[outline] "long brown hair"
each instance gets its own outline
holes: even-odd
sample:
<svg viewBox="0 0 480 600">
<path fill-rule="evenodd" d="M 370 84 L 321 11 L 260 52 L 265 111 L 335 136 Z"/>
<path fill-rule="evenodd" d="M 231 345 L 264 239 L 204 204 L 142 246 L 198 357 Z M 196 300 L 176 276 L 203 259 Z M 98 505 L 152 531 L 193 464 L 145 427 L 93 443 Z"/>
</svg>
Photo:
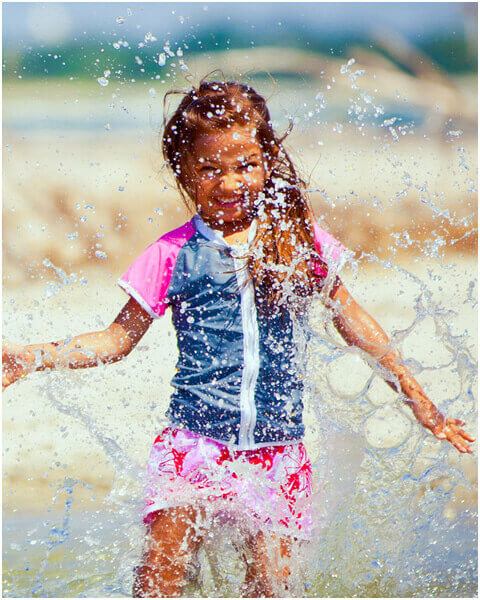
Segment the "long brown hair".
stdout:
<svg viewBox="0 0 480 600">
<path fill-rule="evenodd" d="M 283 138 L 278 137 L 273 128 L 265 99 L 249 86 L 236 82 L 213 82 L 203 80 L 198 87 L 185 93 L 178 107 L 169 119 L 164 116 L 164 129 L 162 143 L 164 158 L 174 174 L 177 185 L 187 205 L 196 204 L 187 169 L 187 155 L 191 149 L 196 136 L 207 131 L 226 129 L 235 125 L 255 127 L 257 137 L 270 171 L 262 196 L 257 204 L 258 229 L 248 257 L 248 266 L 257 291 L 266 299 L 268 305 L 309 297 L 321 283 L 311 267 L 315 262 L 326 275 L 327 268 L 314 247 L 313 214 L 305 194 L 305 186 L 283 145 Z"/>
</svg>

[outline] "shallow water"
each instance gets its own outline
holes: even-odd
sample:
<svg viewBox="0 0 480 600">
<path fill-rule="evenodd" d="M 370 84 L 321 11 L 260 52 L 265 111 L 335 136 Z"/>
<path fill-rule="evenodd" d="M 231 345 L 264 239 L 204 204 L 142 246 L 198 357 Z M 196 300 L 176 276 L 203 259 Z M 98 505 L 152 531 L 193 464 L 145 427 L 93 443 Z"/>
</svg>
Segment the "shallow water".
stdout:
<svg viewBox="0 0 480 600">
<path fill-rule="evenodd" d="M 51 513 L 45 523 L 42 517 L 17 516 L 5 518 L 3 522 L 3 597 L 130 597 L 134 569 L 138 557 L 137 537 L 141 530 L 121 514 L 103 511 L 91 513 L 71 513 L 66 521 L 63 513 Z M 302 549 L 301 558 L 307 572 L 302 582 L 305 587 L 299 595 L 307 597 L 475 597 L 477 589 L 477 545 L 475 516 L 466 510 L 450 523 L 435 524 L 415 530 L 412 551 L 391 570 L 392 557 L 375 551 L 375 546 L 364 546 L 365 555 L 361 572 L 351 572 L 346 554 L 330 555 L 328 551 L 339 543 L 343 536 L 352 538 L 369 534 L 365 528 L 354 526 L 348 534 L 344 532 L 355 520 L 343 510 L 339 511 L 330 525 L 314 543 Z M 211 557 L 203 552 L 198 558 L 202 569 L 188 587 L 188 595 L 204 597 L 237 597 L 243 576 L 243 565 L 224 533 L 218 530 L 215 534 L 216 555 L 210 547 Z M 397 538 L 399 532 L 392 527 L 389 534 Z"/>
</svg>

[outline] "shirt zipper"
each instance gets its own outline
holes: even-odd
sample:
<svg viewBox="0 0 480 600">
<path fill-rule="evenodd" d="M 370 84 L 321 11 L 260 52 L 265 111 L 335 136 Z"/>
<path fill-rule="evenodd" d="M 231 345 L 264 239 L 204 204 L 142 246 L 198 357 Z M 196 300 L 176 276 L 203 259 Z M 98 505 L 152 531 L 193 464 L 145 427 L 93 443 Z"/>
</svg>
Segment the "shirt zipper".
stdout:
<svg viewBox="0 0 480 600">
<path fill-rule="evenodd" d="M 254 432 L 256 422 L 257 412 L 255 402 L 255 388 L 258 377 L 260 364 L 259 353 L 259 340 L 254 288 L 252 280 L 248 280 L 248 273 L 245 265 L 245 261 L 234 256 L 235 269 L 237 278 L 237 282 L 240 289 L 244 356 L 244 365 L 242 375 L 240 398 L 240 410 L 241 414 L 238 447 L 242 450 L 255 447 Z"/>
</svg>

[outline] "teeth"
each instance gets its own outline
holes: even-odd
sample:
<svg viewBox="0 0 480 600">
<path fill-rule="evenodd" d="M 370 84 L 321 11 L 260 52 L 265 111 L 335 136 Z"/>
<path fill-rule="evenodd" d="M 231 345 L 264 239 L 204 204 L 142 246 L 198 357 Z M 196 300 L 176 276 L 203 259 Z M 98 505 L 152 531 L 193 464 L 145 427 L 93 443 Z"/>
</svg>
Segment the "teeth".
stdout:
<svg viewBox="0 0 480 600">
<path fill-rule="evenodd" d="M 241 201 L 241 197 L 236 197 L 238 198 L 227 199 L 223 199 L 218 201 L 222 204 L 230 204 L 235 203 Z"/>
</svg>

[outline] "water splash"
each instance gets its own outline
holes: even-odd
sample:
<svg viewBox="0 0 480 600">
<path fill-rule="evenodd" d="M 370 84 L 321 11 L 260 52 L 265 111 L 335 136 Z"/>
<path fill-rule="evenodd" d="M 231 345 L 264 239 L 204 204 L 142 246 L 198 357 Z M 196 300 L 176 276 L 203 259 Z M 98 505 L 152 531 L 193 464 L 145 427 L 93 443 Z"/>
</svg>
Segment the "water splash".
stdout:
<svg viewBox="0 0 480 600">
<path fill-rule="evenodd" d="M 471 502 L 465 511 L 457 500 L 460 488 L 473 489 L 461 462 L 452 457 L 452 452 L 418 427 L 400 401 L 391 397 L 382 379 L 384 374 L 377 366 L 363 367 L 362 353 L 339 343 L 326 311 L 320 307 L 311 324 L 307 375 L 313 383 L 308 400 L 312 448 L 318 482 L 322 479 L 321 472 L 327 469 L 323 490 L 316 490 L 315 507 L 319 522 L 314 541 L 297 549 L 296 595 L 313 597 L 372 596 L 474 595 L 476 554 L 470 541 L 461 548 L 462 534 L 475 531 L 475 509 Z M 62 398 L 65 388 L 73 388 L 80 397 L 90 392 L 90 384 L 64 372 L 41 388 L 42 400 L 67 417 L 99 446 L 115 471 L 115 478 L 100 515 L 89 514 L 83 521 L 72 512 L 76 490 L 86 484 L 67 477 L 54 498 L 67 494 L 62 517 L 45 533 L 32 530 L 31 545 L 45 548 L 48 556 L 21 563 L 28 578 L 17 576 L 6 588 L 7 595 L 130 595 L 133 567 L 138 561 L 143 530 L 138 519 L 142 468 L 130 455 L 128 444 L 122 444 L 104 431 L 101 421 L 84 407 L 73 406 Z M 430 323 L 436 346 L 443 348 L 442 361 L 430 363 L 408 357 L 409 366 L 416 376 L 449 377 L 450 390 L 439 397 L 441 406 L 456 416 L 473 423 L 476 379 L 476 366 L 469 334 L 456 329 L 457 306 L 449 300 L 447 309 L 432 291 L 434 280 L 371 253 L 363 252 L 363 264 L 374 266 L 413 287 L 412 320 L 393 331 L 392 340 L 401 349 Z M 217 527 L 213 529 L 198 559 L 200 569 L 193 572 L 189 586 L 193 596 L 237 595 L 244 575 L 243 548 L 233 545 L 235 527 Z M 383 119 L 378 129 L 400 144 L 403 135 L 416 133 L 412 126 L 389 114 L 370 91 L 362 88 L 365 71 L 353 69 L 353 58 L 340 68 L 340 75 L 355 93 L 348 101 L 347 113 L 334 127 L 341 141 L 350 124 L 363 125 L 368 117 Z M 444 219 L 454 226 L 465 225 L 464 218 L 444 207 L 424 183 L 417 184 L 406 171 L 401 193 L 418 192 L 418 199 L 430 212 L 433 220 Z M 333 76 L 320 93 L 317 89 L 314 104 L 298 121 L 311 122 L 335 103 L 329 92 L 337 86 Z M 450 266 L 442 263 L 442 238 L 433 236 L 424 243 L 424 258 L 448 281 Z M 177 60 L 181 70 L 187 70 L 181 50 L 160 39 L 157 64 L 164 68 L 169 58 Z M 63 285 L 47 286 L 47 296 L 54 297 L 67 285 L 77 283 L 77 275 L 67 273 L 45 258 L 43 265 L 54 270 Z M 411 249 L 417 243 L 411 231 L 391 235 L 395 249 Z M 464 146 L 456 149 L 458 168 L 469 170 Z M 367 198 L 365 211 L 384 210 L 384 203 Z M 463 303 L 474 306 L 475 283 L 471 281 Z M 460 129 L 446 132 L 451 144 L 464 134 Z M 159 42 L 150 31 L 138 47 Z M 109 84 L 110 71 L 96 80 L 103 88 Z M 124 39 L 112 43 L 116 51 L 130 46 Z M 66 548 L 83 550 L 69 560 Z M 155 404 L 155 394 L 148 390 L 145 401 Z M 107 259 L 108 254 L 97 249 L 96 256 Z M 132 378 L 122 375 L 126 388 Z M 81 564 L 89 552 L 94 559 Z M 149 366 L 141 375 L 151 378 Z M 57 571 L 48 570 L 56 562 Z"/>
</svg>

